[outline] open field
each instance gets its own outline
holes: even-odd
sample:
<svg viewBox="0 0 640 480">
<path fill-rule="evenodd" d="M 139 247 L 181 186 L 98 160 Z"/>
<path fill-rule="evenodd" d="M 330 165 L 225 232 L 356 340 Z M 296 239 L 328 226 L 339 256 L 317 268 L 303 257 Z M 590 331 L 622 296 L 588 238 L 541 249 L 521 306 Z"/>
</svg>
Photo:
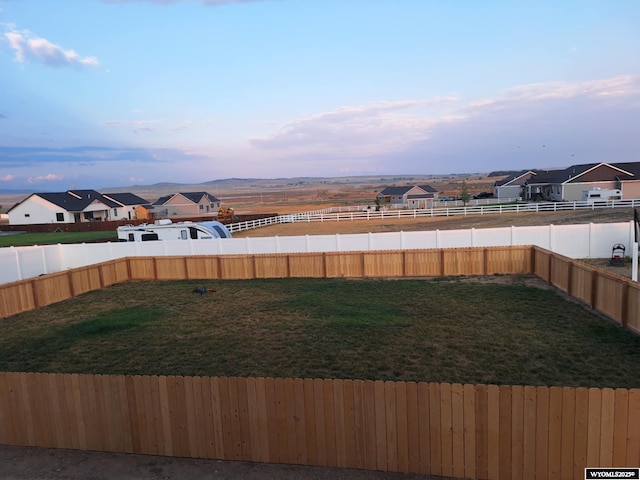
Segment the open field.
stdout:
<svg viewBox="0 0 640 480">
<path fill-rule="evenodd" d="M 495 214 L 423 218 L 389 218 L 370 220 L 310 222 L 285 223 L 234 233 L 234 237 L 247 237 L 309 235 L 366 233 L 372 232 L 406 231 L 465 229 L 474 228 L 491 228 L 511 226 L 525 226 L 594 223 L 606 223 L 625 222 L 633 220 L 633 209 L 621 209 L 584 210 L 553 212 Z"/>
<path fill-rule="evenodd" d="M 619 328 L 576 303 L 569 301 L 534 277 L 494 277 L 483 280 L 458 278 L 395 280 L 293 279 L 207 281 L 127 282 L 3 320 L 0 344 L 0 370 L 85 373 L 344 378 L 443 382 L 612 387 L 637 388 L 640 375 L 640 337 Z M 215 290 L 201 295 L 192 290 L 201 286 Z"/>
</svg>

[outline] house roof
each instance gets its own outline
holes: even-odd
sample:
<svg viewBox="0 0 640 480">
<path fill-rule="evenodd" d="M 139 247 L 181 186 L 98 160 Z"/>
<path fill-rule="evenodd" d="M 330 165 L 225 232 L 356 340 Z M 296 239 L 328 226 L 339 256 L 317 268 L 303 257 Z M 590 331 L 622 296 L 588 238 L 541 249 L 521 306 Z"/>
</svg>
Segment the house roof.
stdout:
<svg viewBox="0 0 640 480">
<path fill-rule="evenodd" d="M 415 187 L 413 186 L 393 186 L 391 187 L 387 187 L 383 189 L 380 193 L 382 195 L 403 195 L 413 188 Z"/>
<path fill-rule="evenodd" d="M 154 201 L 153 205 L 164 205 L 171 199 L 177 195 L 181 195 L 189 200 L 195 204 L 199 203 L 204 196 L 209 202 L 219 202 L 220 200 L 214 196 L 208 193 L 209 192 L 181 192 L 161 197 L 155 202 Z"/>
<path fill-rule="evenodd" d="M 103 196 L 116 202 L 123 206 L 128 205 L 145 205 L 150 203 L 150 202 L 134 194 L 125 192 L 123 193 L 114 193 L 104 194 Z"/>
<path fill-rule="evenodd" d="M 385 188 L 378 194 L 388 196 L 395 195 L 400 196 L 404 195 L 411 190 L 415 188 L 421 189 L 426 193 L 435 193 L 438 191 L 432 187 L 428 185 L 420 185 L 422 186 L 414 185 L 408 185 L 406 186 L 393 186 Z M 414 198 L 424 197 L 424 195 L 419 195 Z"/>
<path fill-rule="evenodd" d="M 113 201 L 106 198 L 101 194 L 94 190 L 70 190 L 66 192 L 35 193 L 35 195 L 40 197 L 68 211 L 82 211 L 89 205 L 97 200 L 111 208 L 121 206 Z"/>
<path fill-rule="evenodd" d="M 522 170 L 506 177 L 503 179 L 495 182 L 494 186 L 498 187 L 502 186 L 513 185 L 523 185 L 529 177 L 536 175 L 536 172 L 529 170 Z"/>
<path fill-rule="evenodd" d="M 132 200 L 134 196 L 142 203 L 148 203 L 147 201 L 132 194 L 126 194 L 128 193 L 104 195 L 94 190 L 69 190 L 65 192 L 55 192 L 35 193 L 13 206 L 10 210 L 21 204 L 25 201 L 34 196 L 39 197 L 69 212 L 80 212 L 97 200 L 110 208 L 115 208 L 127 205 L 139 204 L 137 203 L 125 203 L 120 201 L 121 199 Z"/>
</svg>

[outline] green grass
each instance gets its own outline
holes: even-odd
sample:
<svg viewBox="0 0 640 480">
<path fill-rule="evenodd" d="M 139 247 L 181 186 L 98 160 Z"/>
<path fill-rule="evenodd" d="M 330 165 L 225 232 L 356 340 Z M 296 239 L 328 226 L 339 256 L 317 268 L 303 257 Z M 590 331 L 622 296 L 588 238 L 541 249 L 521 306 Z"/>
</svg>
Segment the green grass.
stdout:
<svg viewBox="0 0 640 480">
<path fill-rule="evenodd" d="M 527 277 L 518 277 L 506 284 L 470 281 L 461 278 L 393 280 L 287 279 L 212 281 L 130 282 L 95 291 L 54 305 L 1 320 L 0 371 L 32 371 L 125 374 L 255 376 L 368 379 L 447 382 L 635 388 L 640 386 L 640 337 L 622 329 L 552 290 L 532 286 Z M 192 291 L 201 286 L 215 289 L 202 295 Z"/>
<path fill-rule="evenodd" d="M 113 231 L 70 232 L 34 233 L 29 233 L 6 235 L 0 236 L 0 247 L 16 246 L 45 245 L 63 243 L 78 243 L 89 242 L 99 240 L 106 240 L 117 242 L 117 234 L 115 230 Z"/>
</svg>

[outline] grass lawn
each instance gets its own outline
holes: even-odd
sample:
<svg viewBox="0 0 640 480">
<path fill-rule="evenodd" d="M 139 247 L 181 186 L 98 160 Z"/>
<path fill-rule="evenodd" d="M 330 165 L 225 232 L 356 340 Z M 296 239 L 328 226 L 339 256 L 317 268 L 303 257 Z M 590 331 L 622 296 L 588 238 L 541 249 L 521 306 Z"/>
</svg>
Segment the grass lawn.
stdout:
<svg viewBox="0 0 640 480">
<path fill-rule="evenodd" d="M 97 240 L 105 240 L 109 239 L 114 242 L 118 242 L 116 230 L 112 231 L 71 232 L 32 233 L 28 233 L 5 235 L 0 236 L 0 247 L 16 246 L 45 245 L 63 243 L 78 243 L 89 242 Z"/>
<path fill-rule="evenodd" d="M 640 337 L 616 326 L 529 277 L 490 277 L 487 281 L 459 278 L 383 280 L 317 279 L 283 279 L 219 281 L 126 282 L 46 307 L 0 320 L 0 371 L 26 371 L 128 374 L 254 376 L 372 379 L 445 382 L 640 388 Z M 216 290 L 201 295 L 192 291 L 201 286 Z"/>
</svg>

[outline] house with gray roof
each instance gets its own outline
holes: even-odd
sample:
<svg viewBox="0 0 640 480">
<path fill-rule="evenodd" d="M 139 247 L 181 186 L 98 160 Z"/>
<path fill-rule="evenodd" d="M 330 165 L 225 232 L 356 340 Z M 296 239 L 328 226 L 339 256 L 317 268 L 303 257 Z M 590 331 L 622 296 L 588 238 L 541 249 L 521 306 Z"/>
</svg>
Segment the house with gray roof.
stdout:
<svg viewBox="0 0 640 480">
<path fill-rule="evenodd" d="M 161 197 L 157 201 L 153 203 L 153 214 L 157 217 L 164 217 L 185 216 L 190 217 L 217 214 L 221 204 L 220 200 L 207 192 L 181 192 Z"/>
<path fill-rule="evenodd" d="M 616 163 L 601 162 L 588 164 L 573 165 L 565 169 L 553 170 L 539 170 L 530 178 L 526 181 L 524 187 L 525 199 L 531 200 L 562 201 L 582 201 L 585 197 L 585 193 L 598 190 L 619 191 L 618 199 L 640 198 L 640 162 Z"/>
<path fill-rule="evenodd" d="M 495 182 L 493 186 L 494 198 L 502 199 L 523 197 L 523 188 L 526 182 L 536 175 L 535 171 L 531 170 L 523 170 L 521 171 L 510 175 L 499 181 Z"/>
<path fill-rule="evenodd" d="M 416 186 L 418 185 L 408 186 L 393 186 L 385 188 L 377 194 L 376 199 L 383 205 L 398 207 L 403 207 L 412 209 L 427 208 L 430 206 L 434 199 L 437 199 L 438 193 L 436 189 L 428 185 Z"/>
<path fill-rule="evenodd" d="M 113 193 L 104 195 L 94 190 L 69 190 L 65 192 L 34 193 L 14 206 L 8 211 L 9 223 L 17 225 L 29 224 L 74 223 L 98 221 L 131 220 L 136 218 L 136 207 L 150 203 L 146 200 L 130 193 Z"/>
</svg>

